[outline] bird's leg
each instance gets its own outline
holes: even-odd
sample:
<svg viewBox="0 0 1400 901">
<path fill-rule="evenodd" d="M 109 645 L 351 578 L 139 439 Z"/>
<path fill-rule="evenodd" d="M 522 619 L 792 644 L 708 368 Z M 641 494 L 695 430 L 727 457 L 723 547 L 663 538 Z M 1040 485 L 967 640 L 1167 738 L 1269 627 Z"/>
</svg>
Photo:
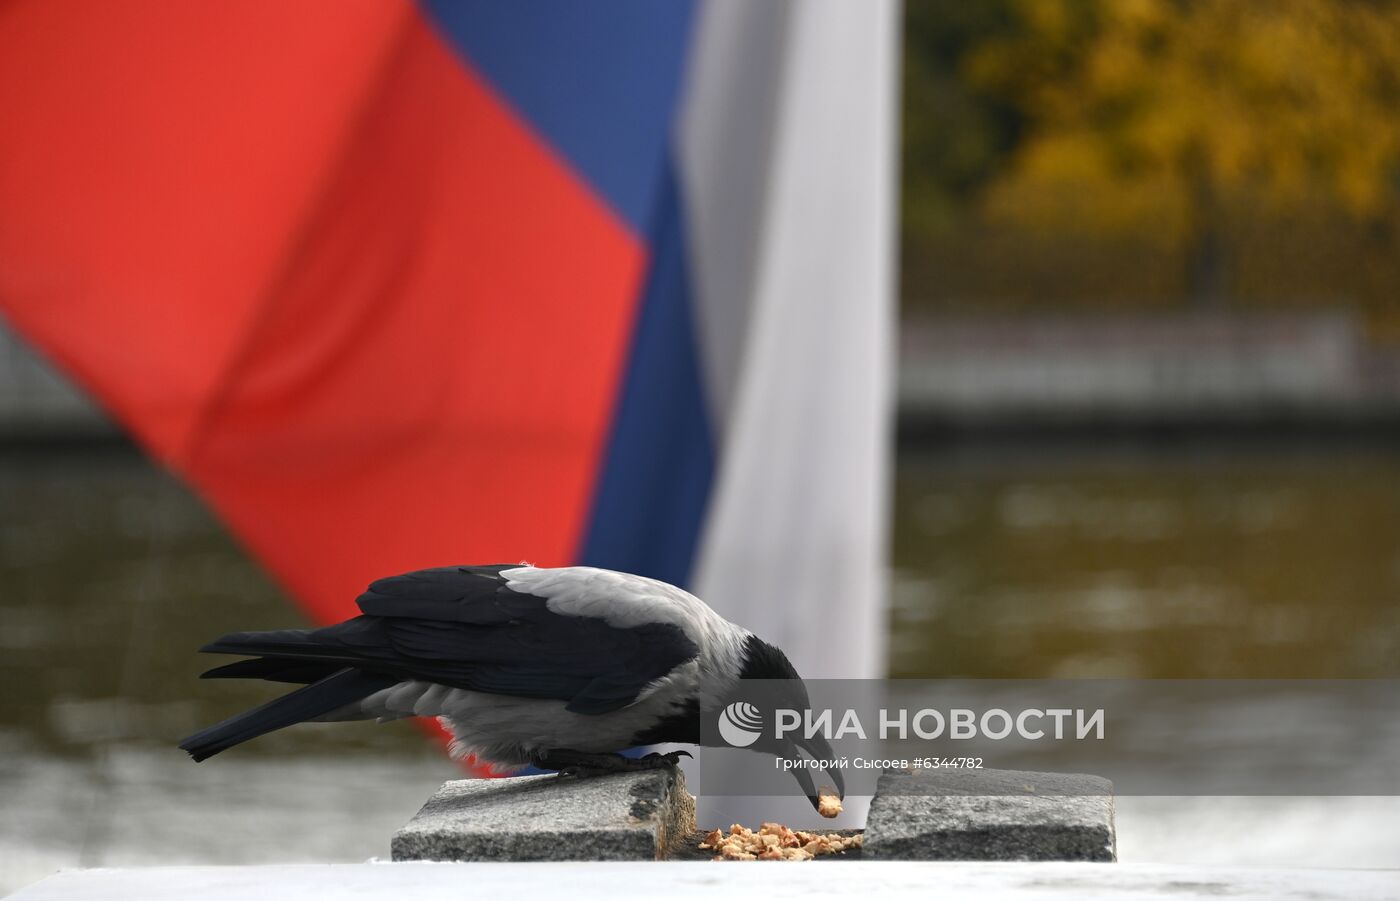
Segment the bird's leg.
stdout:
<svg viewBox="0 0 1400 901">
<path fill-rule="evenodd" d="M 582 752 L 569 749 L 552 749 L 534 754 L 532 762 L 537 768 L 555 770 L 561 775 L 574 775 L 587 776 L 628 771 L 631 761 L 619 754 L 607 753 Z"/>
<path fill-rule="evenodd" d="M 563 776 L 591 776 L 675 767 L 678 763 L 680 756 L 691 756 L 687 751 L 678 751 L 667 754 L 652 753 L 640 758 L 631 758 L 612 753 L 581 752 L 568 749 L 551 749 L 534 755 L 531 762 L 538 768 L 556 770 Z"/>
<path fill-rule="evenodd" d="M 682 756 L 689 758 L 694 758 L 690 752 L 683 750 L 677 750 L 663 754 L 656 752 L 652 752 L 641 758 L 641 761 L 651 761 L 655 765 L 674 767 L 678 766 Z"/>
</svg>

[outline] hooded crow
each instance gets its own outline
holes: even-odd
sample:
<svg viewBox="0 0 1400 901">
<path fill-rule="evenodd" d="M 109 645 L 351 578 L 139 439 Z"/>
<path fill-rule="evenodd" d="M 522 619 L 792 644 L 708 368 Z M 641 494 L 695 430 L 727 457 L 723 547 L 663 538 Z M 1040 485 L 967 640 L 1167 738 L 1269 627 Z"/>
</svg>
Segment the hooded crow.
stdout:
<svg viewBox="0 0 1400 901">
<path fill-rule="evenodd" d="M 242 742 L 300 722 L 437 716 L 450 731 L 454 756 L 471 755 L 505 773 L 529 766 L 581 775 L 674 765 L 682 752 L 631 759 L 617 753 L 627 748 L 658 743 L 701 744 L 700 711 L 718 709 L 743 679 L 781 680 L 786 707 L 805 708 L 807 688 L 782 651 L 725 619 L 689 592 L 653 579 L 592 567 L 537 568 L 526 564 L 428 568 L 375 581 L 356 601 L 362 615 L 322 629 L 232 633 L 200 650 L 253 657 L 204 672 L 204 678 L 252 678 L 304 686 L 186 738 L 179 746 L 198 762 Z M 832 749 L 822 737 L 797 736 L 761 750 L 797 759 L 801 749 L 817 760 L 831 760 Z M 806 767 L 791 770 L 815 808 L 819 795 Z M 844 796 L 840 772 L 827 773 Z"/>
</svg>

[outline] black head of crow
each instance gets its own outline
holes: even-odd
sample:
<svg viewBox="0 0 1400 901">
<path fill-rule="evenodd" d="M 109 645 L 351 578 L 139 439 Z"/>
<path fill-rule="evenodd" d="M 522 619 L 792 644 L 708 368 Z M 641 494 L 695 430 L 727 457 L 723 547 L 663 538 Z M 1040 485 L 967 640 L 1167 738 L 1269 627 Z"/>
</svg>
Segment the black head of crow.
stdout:
<svg viewBox="0 0 1400 901">
<path fill-rule="evenodd" d="M 356 600 L 362 615 L 323 629 L 230 633 L 201 650 L 254 657 L 206 671 L 205 678 L 252 678 L 303 685 L 288 694 L 188 737 L 180 744 L 197 762 L 257 736 L 300 722 L 438 716 L 451 732 L 454 755 L 471 755 L 506 772 L 530 766 L 582 774 L 675 764 L 676 754 L 631 760 L 616 753 L 630 747 L 659 743 L 701 743 L 700 709 L 715 709 L 743 679 L 788 680 L 793 700 L 805 707 L 807 689 L 782 651 L 726 620 L 693 595 L 657 580 L 591 567 L 537 568 L 523 564 L 428 569 L 377 580 Z M 754 749 L 796 758 L 803 749 L 816 760 L 830 760 L 833 752 L 824 739 L 799 737 Z M 819 795 L 807 768 L 791 770 L 815 807 Z M 840 772 L 827 771 L 840 794 L 844 793 Z"/>
</svg>

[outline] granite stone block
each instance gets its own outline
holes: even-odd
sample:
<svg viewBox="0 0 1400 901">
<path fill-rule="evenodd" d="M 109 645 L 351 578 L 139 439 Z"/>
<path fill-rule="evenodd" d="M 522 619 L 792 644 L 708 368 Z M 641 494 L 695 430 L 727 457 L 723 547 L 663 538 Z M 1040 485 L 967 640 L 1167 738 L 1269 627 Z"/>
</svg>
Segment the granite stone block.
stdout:
<svg viewBox="0 0 1400 901">
<path fill-rule="evenodd" d="M 868 816 L 864 844 L 865 860 L 1116 861 L 1113 786 L 1108 780 L 1088 775 L 995 770 L 921 770 L 910 772 L 889 771 L 881 776 Z"/>
<path fill-rule="evenodd" d="M 582 778 L 546 775 L 447 782 L 391 841 L 392 860 L 485 861 L 654 860 L 666 857 L 677 844 L 695 831 L 695 805 L 679 770 L 661 769 Z"/>
</svg>

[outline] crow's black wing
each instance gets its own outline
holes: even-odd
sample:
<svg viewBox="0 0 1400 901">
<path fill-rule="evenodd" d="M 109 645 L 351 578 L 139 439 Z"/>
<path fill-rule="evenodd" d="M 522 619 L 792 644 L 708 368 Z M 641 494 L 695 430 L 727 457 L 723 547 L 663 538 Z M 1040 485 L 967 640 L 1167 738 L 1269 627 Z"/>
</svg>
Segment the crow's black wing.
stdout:
<svg viewBox="0 0 1400 901">
<path fill-rule="evenodd" d="M 456 567 L 419 571 L 376 581 L 357 601 L 364 615 L 338 625 L 314 631 L 235 633 L 208 645 L 204 651 L 255 655 L 277 661 L 313 661 L 324 666 L 347 666 L 404 679 L 418 679 L 466 689 L 521 697 L 564 700 L 569 710 L 587 714 L 607 713 L 632 703 L 646 686 L 698 655 L 698 647 L 677 625 L 652 621 L 625 628 L 612 626 L 599 617 L 561 615 L 548 609 L 546 599 L 510 590 L 499 573 L 508 566 Z"/>
<path fill-rule="evenodd" d="M 363 614 L 396 618 L 415 618 L 467 622 L 484 625 L 507 621 L 515 617 L 523 599 L 543 600 L 509 590 L 501 572 L 521 565 L 504 565 L 443 567 L 415 571 L 376 580 L 355 601 Z"/>
</svg>

